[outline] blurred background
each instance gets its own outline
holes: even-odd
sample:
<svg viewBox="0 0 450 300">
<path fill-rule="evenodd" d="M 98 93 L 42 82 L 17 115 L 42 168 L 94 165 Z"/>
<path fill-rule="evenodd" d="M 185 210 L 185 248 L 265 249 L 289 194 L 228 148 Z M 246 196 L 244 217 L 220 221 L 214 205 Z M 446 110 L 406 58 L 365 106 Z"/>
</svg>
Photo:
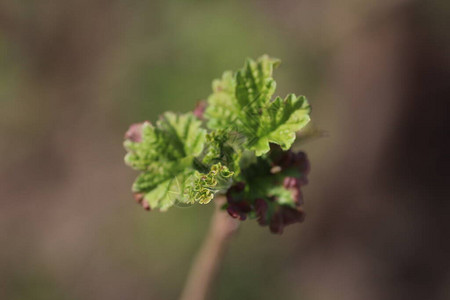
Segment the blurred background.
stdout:
<svg viewBox="0 0 450 300">
<path fill-rule="evenodd" d="M 275 74 L 279 96 L 291 92 L 306 95 L 313 106 L 312 123 L 329 134 L 301 146 L 309 155 L 312 166 L 309 185 L 304 188 L 307 217 L 303 224 L 288 227 L 282 236 L 273 235 L 252 221 L 244 222 L 231 245 L 212 299 L 450 299 L 449 194 L 449 136 L 450 1 L 370 0 L 187 1 L 87 0 L 0 0 L 0 299 L 177 299 L 192 260 L 208 228 L 213 205 L 148 213 L 135 204 L 129 189 L 137 173 L 124 165 L 123 135 L 130 123 L 153 119 L 166 110 L 185 112 L 210 93 L 212 80 L 227 70 L 242 67 L 245 58 L 267 53 L 284 61 Z"/>
</svg>

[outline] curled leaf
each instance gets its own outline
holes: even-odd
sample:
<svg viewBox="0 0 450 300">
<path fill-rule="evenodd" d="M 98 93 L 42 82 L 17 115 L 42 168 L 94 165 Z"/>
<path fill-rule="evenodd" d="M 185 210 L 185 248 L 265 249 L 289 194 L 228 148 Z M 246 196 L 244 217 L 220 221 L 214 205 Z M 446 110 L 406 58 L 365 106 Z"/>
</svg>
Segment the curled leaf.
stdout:
<svg viewBox="0 0 450 300">
<path fill-rule="evenodd" d="M 199 172 L 195 172 L 195 174 L 192 178 L 186 189 L 186 195 L 187 193 L 189 203 L 193 203 L 197 202 L 201 204 L 206 204 L 210 202 L 218 191 L 224 190 L 230 186 L 231 182 L 231 178 L 234 174 L 227 167 L 222 165 L 221 163 L 217 163 L 212 166 L 209 172 L 205 174 Z"/>
</svg>

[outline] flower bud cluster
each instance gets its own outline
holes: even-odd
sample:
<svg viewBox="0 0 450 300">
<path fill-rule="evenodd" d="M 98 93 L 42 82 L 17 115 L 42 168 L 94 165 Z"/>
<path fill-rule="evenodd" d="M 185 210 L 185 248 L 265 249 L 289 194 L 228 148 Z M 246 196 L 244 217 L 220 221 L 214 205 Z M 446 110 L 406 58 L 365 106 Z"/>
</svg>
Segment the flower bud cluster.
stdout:
<svg viewBox="0 0 450 300">
<path fill-rule="evenodd" d="M 256 218 L 258 222 L 261 226 L 268 226 L 272 233 L 281 234 L 286 226 L 303 221 L 305 217 L 304 210 L 300 207 L 303 203 L 301 187 L 307 183 L 307 175 L 310 169 L 309 162 L 304 152 L 282 151 L 279 147 L 273 146 L 266 160 L 266 168 L 259 167 L 264 163 L 259 162 L 258 173 L 252 173 L 250 178 L 246 178 L 230 187 L 226 193 L 227 199 L 226 209 L 230 216 L 242 221 L 248 218 Z M 251 186 L 258 182 L 263 182 L 265 186 Z"/>
</svg>

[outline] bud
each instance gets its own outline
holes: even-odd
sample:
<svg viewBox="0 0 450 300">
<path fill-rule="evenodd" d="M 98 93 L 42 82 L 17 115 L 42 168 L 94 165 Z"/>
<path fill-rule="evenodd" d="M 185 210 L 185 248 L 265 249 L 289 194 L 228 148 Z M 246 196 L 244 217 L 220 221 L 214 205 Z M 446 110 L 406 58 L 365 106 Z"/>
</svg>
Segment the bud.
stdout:
<svg viewBox="0 0 450 300">
<path fill-rule="evenodd" d="M 255 209 L 257 217 L 258 223 L 262 226 L 266 226 L 268 221 L 267 210 L 268 210 L 268 206 L 265 200 L 261 199 L 256 199 L 255 202 Z"/>
<path fill-rule="evenodd" d="M 203 120 L 204 118 L 203 119 L 204 112 L 207 106 L 207 105 L 206 101 L 202 100 L 196 103 L 196 106 L 193 112 L 193 113 L 198 119 Z"/>
<path fill-rule="evenodd" d="M 131 124 L 128 130 L 125 134 L 125 139 L 129 140 L 133 142 L 141 142 L 142 138 L 142 128 L 145 123 L 150 123 L 147 121 L 144 122 Z"/>
<path fill-rule="evenodd" d="M 227 211 L 231 217 L 236 218 L 237 218 L 242 221 L 247 219 L 247 214 L 252 211 L 251 207 L 248 202 L 244 201 L 239 201 L 241 202 L 233 203 L 228 203 Z"/>
<path fill-rule="evenodd" d="M 283 206 L 279 206 L 272 217 L 269 227 L 272 233 L 281 234 L 283 233 L 284 227 L 298 222 L 303 222 L 305 215 L 302 209 L 296 209 L 289 207 Z"/>
<path fill-rule="evenodd" d="M 234 218 L 239 218 L 240 220 L 244 220 L 247 218 L 247 214 L 252 211 L 251 205 L 247 201 L 243 199 L 243 192 L 245 188 L 245 183 L 239 182 L 229 188 L 226 194 L 227 202 L 227 212 Z"/>
<path fill-rule="evenodd" d="M 144 196 L 144 194 L 142 193 L 134 193 L 133 196 L 137 203 L 141 204 L 143 200 Z"/>
<path fill-rule="evenodd" d="M 142 207 L 146 210 L 149 211 L 151 210 L 150 206 L 148 202 L 144 200 L 144 201 L 141 202 Z"/>
<path fill-rule="evenodd" d="M 300 188 L 301 184 L 301 180 L 299 178 L 293 177 L 289 177 L 289 176 L 284 178 L 283 184 L 284 188 L 285 188 L 291 191 L 292 198 L 298 206 L 303 204 L 302 194 Z"/>
</svg>

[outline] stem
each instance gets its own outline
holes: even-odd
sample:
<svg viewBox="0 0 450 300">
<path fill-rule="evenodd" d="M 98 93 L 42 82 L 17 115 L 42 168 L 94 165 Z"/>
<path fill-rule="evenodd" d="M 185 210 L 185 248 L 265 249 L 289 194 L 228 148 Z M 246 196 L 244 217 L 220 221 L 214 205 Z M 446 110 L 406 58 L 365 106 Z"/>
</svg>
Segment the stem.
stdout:
<svg viewBox="0 0 450 300">
<path fill-rule="evenodd" d="M 180 300 L 205 300 L 209 295 L 212 287 L 217 278 L 230 238 L 237 229 L 239 222 L 223 212 L 220 208 L 227 199 L 223 196 L 218 196 L 215 200 L 216 207 L 212 218 L 209 231 L 202 245 L 192 266 L 182 293 Z"/>
</svg>

